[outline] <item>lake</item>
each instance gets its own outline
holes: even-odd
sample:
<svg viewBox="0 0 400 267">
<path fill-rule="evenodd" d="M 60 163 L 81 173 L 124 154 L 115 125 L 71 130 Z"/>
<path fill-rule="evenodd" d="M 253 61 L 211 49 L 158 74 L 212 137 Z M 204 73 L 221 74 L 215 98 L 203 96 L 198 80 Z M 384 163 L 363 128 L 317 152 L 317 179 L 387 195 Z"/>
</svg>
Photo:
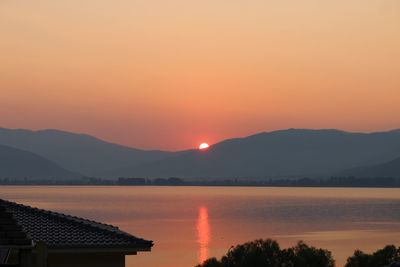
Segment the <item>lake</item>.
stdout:
<svg viewBox="0 0 400 267">
<path fill-rule="evenodd" d="M 155 242 L 152 252 L 127 257 L 127 267 L 193 267 L 200 261 L 212 256 L 221 257 L 232 245 L 260 238 L 272 238 L 278 240 L 282 247 L 292 246 L 299 240 L 304 240 L 309 244 L 331 250 L 338 266 L 343 266 L 347 258 L 356 248 L 370 252 L 389 244 L 400 245 L 400 189 L 323 188 L 236 187 L 167 187 L 67 186 L 0 186 L 0 198 L 6 199 L 33 206 L 83 217 L 115 225 L 132 234 Z"/>
</svg>

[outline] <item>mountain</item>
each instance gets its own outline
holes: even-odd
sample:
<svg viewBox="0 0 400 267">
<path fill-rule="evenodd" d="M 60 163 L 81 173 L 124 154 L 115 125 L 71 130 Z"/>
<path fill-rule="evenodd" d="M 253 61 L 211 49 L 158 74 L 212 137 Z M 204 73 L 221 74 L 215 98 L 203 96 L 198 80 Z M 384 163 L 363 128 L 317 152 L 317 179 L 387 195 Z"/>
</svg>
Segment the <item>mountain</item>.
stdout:
<svg viewBox="0 0 400 267">
<path fill-rule="evenodd" d="M 314 130 L 290 129 L 278 131 L 261 133 L 243 138 L 230 139 L 214 145 L 205 151 L 193 150 L 153 162 L 142 164 L 138 166 L 125 167 L 114 172 L 114 176 L 122 175 L 150 177 L 169 177 L 173 176 L 191 178 L 218 178 L 263 177 L 298 177 L 302 176 L 317 177 L 328 176 L 342 170 L 364 165 L 380 164 L 393 159 L 400 154 L 400 131 L 395 131 L 372 133 L 352 133 L 335 130 Z"/>
<path fill-rule="evenodd" d="M 73 173 L 62 168 L 56 164 L 40 156 L 34 154 L 30 152 L 21 150 L 6 146 L 0 145 L 0 178 L 8 178 L 21 179 L 25 178 L 52 179 L 58 179 L 79 178 L 80 175 Z"/>
<path fill-rule="evenodd" d="M 162 159 L 171 155 L 173 152 L 155 151 L 147 151 L 123 146 L 106 142 L 91 136 L 83 134 L 78 134 L 56 130 L 48 130 L 34 131 L 18 129 L 10 129 L 0 128 L 0 144 L 31 152 L 53 161 L 62 167 L 89 176 L 94 176 L 101 175 L 109 171 L 131 165 L 141 164 Z"/>
<path fill-rule="evenodd" d="M 319 177 L 335 175 L 343 170 L 353 170 L 358 166 L 369 166 L 376 169 L 377 173 L 383 172 L 383 168 L 395 168 L 398 161 L 390 162 L 400 155 L 400 130 L 372 133 L 353 133 L 335 130 L 320 130 L 292 129 L 261 133 L 243 138 L 230 139 L 216 144 L 205 150 L 190 150 L 177 152 L 147 151 L 109 143 L 88 135 L 78 134 L 56 130 L 43 130 L 39 131 L 21 130 L 15 130 L 0 128 L 0 144 L 21 150 L 28 151 L 56 164 L 62 168 L 86 175 L 113 178 L 121 176 L 132 177 L 166 177 L 201 178 L 259 178 L 263 177 L 274 178 L 284 178 L 308 176 L 313 177 Z"/>
<path fill-rule="evenodd" d="M 342 175 L 348 176 L 365 177 L 393 177 L 400 178 L 400 157 L 398 157 L 398 158 L 382 164 L 375 165 L 363 167 L 354 168 L 343 172 Z"/>
</svg>

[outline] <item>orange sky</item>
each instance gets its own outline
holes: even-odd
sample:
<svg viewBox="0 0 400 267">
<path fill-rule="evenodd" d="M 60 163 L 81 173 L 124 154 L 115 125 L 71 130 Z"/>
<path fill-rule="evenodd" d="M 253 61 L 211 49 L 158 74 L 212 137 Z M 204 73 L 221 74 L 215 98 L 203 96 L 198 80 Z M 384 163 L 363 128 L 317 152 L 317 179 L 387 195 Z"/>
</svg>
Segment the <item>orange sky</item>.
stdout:
<svg viewBox="0 0 400 267">
<path fill-rule="evenodd" d="M 213 143 L 225 138 L 284 128 L 336 128 L 355 131 L 383 130 L 400 127 L 400 0 L 339 0 L 335 1 L 299 0 L 204 0 L 200 1 L 182 0 L 74 0 L 66 1 L 40 0 L 36 1 L 0 0 L 0 126 L 12 128 L 55 128 L 92 134 L 110 141 L 142 148 L 157 148 L 173 150 L 195 147 L 202 141 Z"/>
</svg>

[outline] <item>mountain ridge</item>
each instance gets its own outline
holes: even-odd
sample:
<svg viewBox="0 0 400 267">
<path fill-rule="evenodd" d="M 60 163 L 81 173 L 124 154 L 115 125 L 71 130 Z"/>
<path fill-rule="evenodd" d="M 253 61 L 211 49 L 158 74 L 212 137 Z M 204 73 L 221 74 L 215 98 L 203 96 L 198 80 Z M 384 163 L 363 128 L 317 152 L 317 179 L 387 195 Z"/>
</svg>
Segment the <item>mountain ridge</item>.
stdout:
<svg viewBox="0 0 400 267">
<path fill-rule="evenodd" d="M 19 179 L 30 179 L 30 178 L 51 180 L 58 179 L 69 179 L 82 177 L 78 173 L 74 173 L 70 171 L 66 170 L 55 163 L 31 152 L 21 150 L 8 146 L 0 145 L 0 178 Z"/>
<path fill-rule="evenodd" d="M 400 178 L 400 157 L 398 157 L 390 161 L 380 164 L 375 165 L 365 166 L 354 168 L 341 172 L 340 174 L 344 176 L 353 176 L 366 178 L 385 177 L 393 177 Z"/>
<path fill-rule="evenodd" d="M 400 131 L 395 131 L 364 133 L 355 133 L 332 129 L 288 129 L 276 131 L 260 133 L 241 138 L 228 139 L 213 145 L 206 151 L 190 150 L 185 154 L 148 163 L 138 166 L 127 168 L 120 172 L 116 171 L 115 175 L 133 175 L 151 177 L 166 177 L 173 176 L 191 178 L 207 177 L 218 178 L 251 177 L 274 177 L 329 176 L 342 169 L 364 164 L 377 164 L 390 160 L 399 155 L 400 147 Z M 271 153 L 263 151 L 270 149 Z"/>
<path fill-rule="evenodd" d="M 12 129 L 0 128 L 0 144 L 6 145 L 31 152 L 53 161 L 66 169 L 78 172 L 88 176 L 96 176 L 106 171 L 121 168 L 127 165 L 136 163 L 138 164 L 159 159 L 170 155 L 171 152 L 152 150 L 147 151 L 108 142 L 86 134 L 77 134 L 65 131 L 50 129 L 35 131 L 20 129 Z"/>
<path fill-rule="evenodd" d="M 211 146 L 205 150 L 192 149 L 173 152 L 157 150 L 142 150 L 108 142 L 90 135 L 50 129 L 34 131 L 21 129 L 12 129 L 0 128 L 0 144 L 31 152 L 54 162 L 65 169 L 81 173 L 85 175 L 106 178 L 129 177 L 139 177 L 156 178 L 160 177 L 205 178 L 234 178 L 255 177 L 259 178 L 290 177 L 325 177 L 360 166 L 369 166 L 383 164 L 400 156 L 400 129 L 386 131 L 365 133 L 359 132 L 350 132 L 334 129 L 300 129 L 292 128 L 267 132 L 262 132 L 243 137 L 226 139 Z"/>
</svg>

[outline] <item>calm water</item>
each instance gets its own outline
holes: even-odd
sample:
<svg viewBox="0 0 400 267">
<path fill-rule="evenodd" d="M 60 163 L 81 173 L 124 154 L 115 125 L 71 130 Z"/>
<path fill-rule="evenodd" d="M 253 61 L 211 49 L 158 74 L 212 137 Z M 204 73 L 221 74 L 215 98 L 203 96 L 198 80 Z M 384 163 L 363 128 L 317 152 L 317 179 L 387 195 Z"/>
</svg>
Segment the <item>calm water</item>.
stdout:
<svg viewBox="0 0 400 267">
<path fill-rule="evenodd" d="M 332 251 L 337 262 L 337 266 L 343 266 L 346 258 L 357 248 L 367 251 L 372 251 L 386 244 L 400 245 L 400 189 L 273 188 L 233 187 L 66 187 L 62 186 L 50 187 L 15 187 L 1 186 L 0 197 L 30 205 L 84 217 L 116 225 L 128 232 L 144 238 L 154 240 L 155 244 L 152 252 L 127 257 L 127 267 L 192 267 L 205 258 L 212 256 L 220 257 L 233 245 L 258 238 L 273 238 L 278 240 L 283 247 L 294 245 L 299 240 L 304 240 L 313 245 L 326 248 Z"/>
</svg>

